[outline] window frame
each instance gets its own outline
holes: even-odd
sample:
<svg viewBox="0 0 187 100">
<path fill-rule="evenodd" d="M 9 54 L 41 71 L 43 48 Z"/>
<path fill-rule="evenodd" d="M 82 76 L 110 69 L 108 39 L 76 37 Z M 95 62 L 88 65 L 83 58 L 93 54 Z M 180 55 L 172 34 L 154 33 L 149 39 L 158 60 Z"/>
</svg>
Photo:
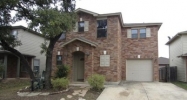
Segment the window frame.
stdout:
<svg viewBox="0 0 187 100">
<path fill-rule="evenodd" d="M 141 39 L 146 38 L 146 33 L 146 28 L 141 28 L 139 30 L 139 38 L 143 38 Z M 144 29 L 145 31 L 144 33 L 141 33 L 141 30 Z M 141 34 L 144 34 L 144 37 L 141 37 Z"/>
<path fill-rule="evenodd" d="M 138 37 L 138 31 L 140 29 L 131 29 L 131 38 L 133 39 L 137 39 Z M 133 30 L 136 30 L 137 32 L 136 34 L 133 33 Z M 136 35 L 136 37 L 132 36 L 134 35 Z"/>
<path fill-rule="evenodd" d="M 62 65 L 63 64 L 62 61 L 63 57 L 62 59 L 62 55 L 56 55 L 56 65 Z M 57 59 L 60 57 L 61 57 L 61 59 Z"/>
<path fill-rule="evenodd" d="M 33 72 L 35 69 L 35 60 L 38 60 L 39 61 L 39 65 L 37 66 L 38 68 L 38 74 L 40 71 L 40 59 L 33 59 Z"/>
<path fill-rule="evenodd" d="M 97 19 L 97 38 L 106 38 L 107 37 L 107 33 L 108 25 L 107 19 Z M 106 25 L 102 27 L 106 27 L 104 28 L 98 28 L 98 21 L 106 21 Z M 107 32 L 104 33 L 98 33 L 99 31 L 98 30 L 102 31 L 102 30 Z"/>
<path fill-rule="evenodd" d="M 84 32 L 84 29 L 85 25 L 84 21 L 79 21 L 78 24 L 78 32 Z M 83 23 L 83 27 L 79 27 L 81 26 L 80 23 Z"/>
<path fill-rule="evenodd" d="M 12 30 L 11 33 L 12 37 L 13 35 L 16 40 L 18 37 L 18 30 Z M 13 33 L 16 32 L 16 34 Z"/>
</svg>

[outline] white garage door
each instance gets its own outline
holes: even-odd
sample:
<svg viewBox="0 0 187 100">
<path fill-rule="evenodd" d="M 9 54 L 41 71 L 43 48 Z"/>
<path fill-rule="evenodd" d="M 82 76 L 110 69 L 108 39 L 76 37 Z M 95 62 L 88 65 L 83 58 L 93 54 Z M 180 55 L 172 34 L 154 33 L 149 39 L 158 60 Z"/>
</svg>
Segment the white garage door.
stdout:
<svg viewBox="0 0 187 100">
<path fill-rule="evenodd" d="M 152 60 L 127 60 L 126 63 L 126 80 L 129 81 L 153 81 L 153 73 Z"/>
</svg>

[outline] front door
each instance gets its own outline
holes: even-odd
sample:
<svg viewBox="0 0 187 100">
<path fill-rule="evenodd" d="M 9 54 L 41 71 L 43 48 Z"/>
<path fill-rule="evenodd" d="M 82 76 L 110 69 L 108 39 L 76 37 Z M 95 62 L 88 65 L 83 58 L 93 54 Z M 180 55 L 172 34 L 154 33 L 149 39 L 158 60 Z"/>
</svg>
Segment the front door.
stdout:
<svg viewBox="0 0 187 100">
<path fill-rule="evenodd" d="M 79 51 L 78 52 L 74 52 L 73 55 L 74 60 L 73 58 L 74 61 L 73 62 L 73 81 L 84 81 L 84 53 Z"/>
</svg>

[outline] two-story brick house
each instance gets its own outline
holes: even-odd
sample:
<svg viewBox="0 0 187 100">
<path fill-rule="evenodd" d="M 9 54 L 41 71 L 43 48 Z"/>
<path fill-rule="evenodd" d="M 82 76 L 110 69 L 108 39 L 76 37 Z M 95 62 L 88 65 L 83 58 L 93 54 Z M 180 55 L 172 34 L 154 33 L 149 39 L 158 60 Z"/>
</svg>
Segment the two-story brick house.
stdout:
<svg viewBox="0 0 187 100">
<path fill-rule="evenodd" d="M 36 70 L 41 74 L 44 69 L 45 71 L 45 63 L 46 58 L 45 54 L 41 54 L 40 51 L 42 50 L 40 46 L 43 42 L 44 44 L 44 38 L 41 34 L 26 28 L 27 27 L 19 26 L 13 26 L 12 29 L 13 29 L 11 34 L 15 36 L 15 38 L 21 41 L 22 45 L 15 47 L 16 51 L 17 50 L 24 55 L 25 59 L 26 58 L 32 69 L 32 70 L 36 71 Z M 3 78 L 25 78 L 29 77 L 25 67 L 23 66 L 21 61 L 20 61 L 19 57 L 16 56 L 12 53 L 8 51 L 1 49 L 0 50 L 0 63 L 3 63 L 5 72 L 4 73 Z"/>
<path fill-rule="evenodd" d="M 77 22 L 75 28 L 72 32 L 67 33 L 61 37 L 64 37 L 56 43 L 55 48 L 53 52 L 53 75 L 56 69 L 56 65 L 62 63 L 70 66 L 71 70 L 69 77 L 72 82 L 81 81 L 86 81 L 87 77 L 95 73 L 101 74 L 105 76 L 107 82 L 112 82 L 117 83 L 122 80 L 133 81 L 158 81 L 158 31 L 162 23 L 144 23 L 124 24 L 121 13 L 100 14 L 83 9 L 80 8 L 76 10 L 78 17 Z"/>
</svg>

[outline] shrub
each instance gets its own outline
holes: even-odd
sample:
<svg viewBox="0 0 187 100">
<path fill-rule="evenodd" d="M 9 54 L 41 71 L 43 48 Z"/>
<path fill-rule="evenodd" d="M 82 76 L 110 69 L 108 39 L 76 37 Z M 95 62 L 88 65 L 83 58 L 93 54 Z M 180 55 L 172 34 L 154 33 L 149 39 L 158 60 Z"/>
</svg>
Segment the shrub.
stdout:
<svg viewBox="0 0 187 100">
<path fill-rule="evenodd" d="M 57 78 L 53 80 L 52 79 L 52 84 L 53 88 L 59 90 L 66 89 L 67 88 L 69 84 L 69 80 L 66 78 Z"/>
<path fill-rule="evenodd" d="M 93 89 L 96 90 L 100 90 L 104 88 L 105 77 L 103 75 L 95 74 L 91 75 L 93 76 L 88 77 L 88 82 L 90 85 L 90 87 L 91 85 Z"/>
<path fill-rule="evenodd" d="M 55 77 L 58 78 L 60 78 L 67 77 L 69 73 L 70 69 L 67 65 L 60 65 L 56 67 L 58 68 L 57 71 L 55 73 Z"/>
</svg>

